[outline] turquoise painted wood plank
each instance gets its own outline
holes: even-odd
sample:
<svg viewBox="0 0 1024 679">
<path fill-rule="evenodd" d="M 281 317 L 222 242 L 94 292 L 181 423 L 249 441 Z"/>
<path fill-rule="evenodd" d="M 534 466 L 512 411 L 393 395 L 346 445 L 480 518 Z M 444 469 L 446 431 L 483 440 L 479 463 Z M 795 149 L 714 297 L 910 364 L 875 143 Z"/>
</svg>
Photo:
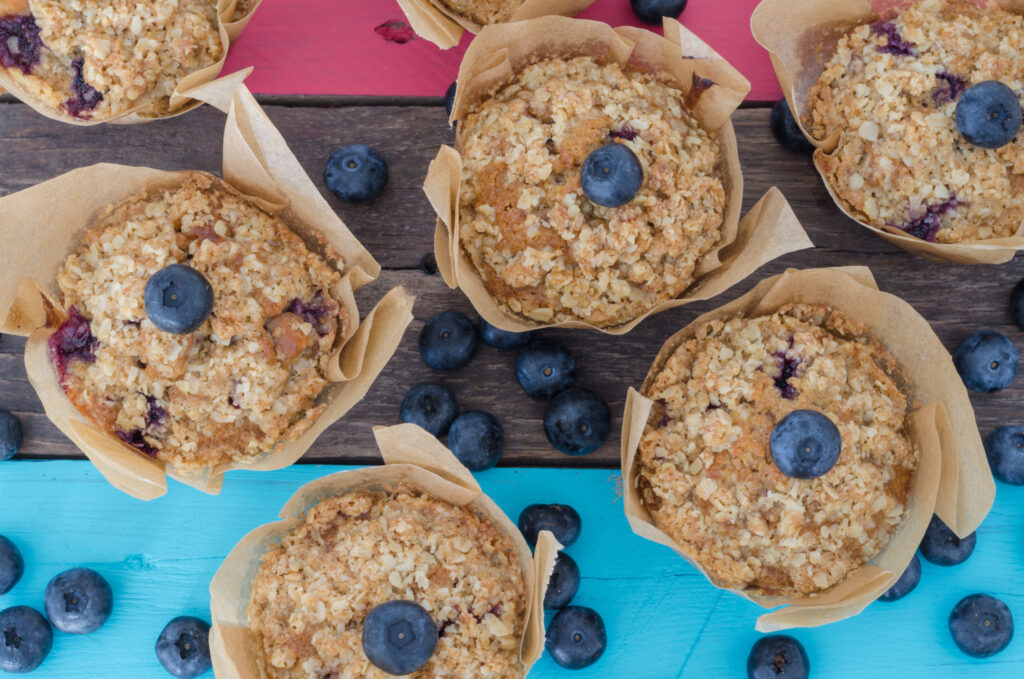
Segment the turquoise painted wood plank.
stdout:
<svg viewBox="0 0 1024 679">
<path fill-rule="evenodd" d="M 156 637 L 167 620 L 182 613 L 208 617 L 207 584 L 225 554 L 248 530 L 274 519 L 279 508 L 301 484 L 342 467 L 299 466 L 273 473 L 240 473 L 230 477 L 221 497 L 209 497 L 175 483 L 166 497 L 145 505 L 112 490 L 87 462 L 16 462 L 0 463 L 0 530 L 20 545 L 28 564 L 25 579 L 10 593 L 0 598 L 0 607 L 24 604 L 40 608 L 46 582 L 60 571 L 79 564 L 95 568 L 108 577 L 116 594 L 115 612 L 106 627 L 94 635 L 79 637 L 57 633 L 51 657 L 31 676 L 37 679 L 167 678 L 152 652 Z M 478 475 L 482 486 L 511 517 L 531 502 L 566 502 L 578 507 L 585 523 L 582 538 L 570 548 L 585 577 L 576 602 L 596 608 L 606 620 L 611 643 L 605 657 L 590 669 L 572 673 L 543 658 L 531 679 L 602 679 L 623 677 L 649 679 L 742 679 L 747 651 L 758 636 L 752 627 L 760 609 L 736 596 L 713 589 L 697 573 L 668 550 L 635 537 L 628 529 L 616 491 L 619 475 L 607 470 L 497 469 Z M 793 633 L 806 645 L 816 679 L 959 679 L 965 676 L 1001 679 L 1024 676 L 1024 638 L 1017 638 L 1005 652 L 984 662 L 970 659 L 956 651 L 945 628 L 948 612 L 962 596 L 978 590 L 1002 596 L 1024 627 L 1024 489 L 1000 485 L 995 509 L 980 530 L 977 552 L 965 565 L 947 570 L 925 563 L 921 586 L 902 602 L 873 605 L 859 617 L 824 628 Z"/>
</svg>

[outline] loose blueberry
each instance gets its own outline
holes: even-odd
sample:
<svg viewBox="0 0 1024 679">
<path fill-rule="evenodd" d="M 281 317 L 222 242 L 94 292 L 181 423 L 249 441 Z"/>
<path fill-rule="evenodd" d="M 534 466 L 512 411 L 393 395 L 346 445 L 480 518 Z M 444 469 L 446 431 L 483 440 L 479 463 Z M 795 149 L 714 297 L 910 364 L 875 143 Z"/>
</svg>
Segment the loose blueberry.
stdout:
<svg viewBox="0 0 1024 679">
<path fill-rule="evenodd" d="M 457 82 L 452 82 L 450 86 L 447 89 L 445 95 L 445 108 L 447 117 L 450 119 L 452 114 L 457 90 Z"/>
<path fill-rule="evenodd" d="M 568 606 L 555 614 L 547 628 L 545 648 L 557 664 L 568 669 L 582 669 L 595 663 L 603 654 L 607 645 L 607 636 L 603 620 L 597 612 L 590 608 L 578 606 Z"/>
<path fill-rule="evenodd" d="M 0 409 L 0 461 L 8 460 L 17 454 L 23 442 L 23 432 L 21 424 L 18 418 L 8 410 Z"/>
<path fill-rule="evenodd" d="M 63 632 L 75 634 L 88 634 L 96 631 L 105 623 L 111 614 L 113 606 L 113 595 L 110 585 L 100 574 L 93 570 L 85 568 L 76 568 L 64 572 L 53 578 L 46 588 L 44 598 L 46 614 L 53 626 Z"/>
<path fill-rule="evenodd" d="M 991 80 L 979 83 L 968 88 L 961 96 L 956 106 L 955 115 L 957 128 L 961 136 L 970 144 L 987 149 L 997 149 L 1010 143 L 1020 131 L 1022 124 L 1022 103 L 1013 90 L 1002 82 Z"/>
<path fill-rule="evenodd" d="M 6 594 L 19 582 L 24 573 L 24 562 L 21 554 L 16 545 L 4 536 L 0 535 L 0 595 Z"/>
<path fill-rule="evenodd" d="M 975 332 L 964 340 L 954 352 L 952 357 L 956 368 L 967 388 L 973 391 L 984 393 L 996 392 L 1010 385 L 1014 380 L 1019 362 L 1019 355 L 1013 343 L 1003 335 L 994 331 L 985 330 Z"/>
<path fill-rule="evenodd" d="M 786 635 L 774 635 L 761 638 L 753 645 L 747 660 L 747 679 L 805 679 L 809 678 L 810 663 L 802 644 L 793 637 Z"/>
<path fill-rule="evenodd" d="M 52 646 L 53 633 L 50 625 L 42 615 L 35 610 L 26 606 L 17 606 L 0 611 L 0 670 L 13 673 L 27 673 L 37 668 L 46 658 Z"/>
<path fill-rule="evenodd" d="M 448 434 L 448 446 L 462 464 L 472 471 L 482 471 L 494 467 L 499 460 L 504 448 L 505 434 L 500 422 L 491 414 L 483 411 L 469 411 L 455 418 L 450 427 Z"/>
<path fill-rule="evenodd" d="M 365 203 L 377 197 L 383 192 L 389 177 L 388 165 L 377 151 L 366 145 L 356 144 L 339 148 L 330 155 L 324 170 L 324 180 L 327 188 L 339 198 L 349 203 Z"/>
<path fill-rule="evenodd" d="M 1005 649 L 1013 637 L 1013 619 L 1009 608 L 1000 600 L 986 594 L 972 594 L 961 600 L 954 608 L 949 617 L 949 628 L 954 642 L 961 651 L 974 658 L 987 658 Z"/>
<path fill-rule="evenodd" d="M 400 409 L 400 420 L 404 423 L 416 424 L 436 437 L 441 437 L 446 433 L 458 414 L 458 406 L 454 392 L 447 386 L 436 383 L 423 382 L 412 387 L 403 399 Z"/>
<path fill-rule="evenodd" d="M 545 609 L 557 610 L 568 606 L 579 589 L 581 577 L 578 565 L 567 553 L 559 552 L 554 568 L 549 579 L 543 603 Z"/>
<path fill-rule="evenodd" d="M 582 189 L 587 198 L 594 203 L 603 207 L 614 208 L 630 202 L 638 193 L 643 183 L 643 169 L 639 160 L 630 148 L 623 144 L 613 142 L 595 150 L 588 155 L 583 164 L 581 176 Z"/>
<path fill-rule="evenodd" d="M 606 401 L 594 392 L 581 387 L 573 386 L 559 393 L 549 404 L 544 416 L 544 429 L 549 442 L 557 449 L 565 454 L 577 456 L 589 454 L 603 445 L 609 437 L 611 426 L 611 414 Z"/>
<path fill-rule="evenodd" d="M 960 564 L 967 560 L 974 551 L 977 540 L 976 534 L 973 533 L 962 539 L 952 532 L 936 514 L 931 520 L 920 545 L 920 552 L 929 562 L 942 566 L 951 566 Z"/>
<path fill-rule="evenodd" d="M 520 351 L 516 359 L 515 370 L 517 379 L 526 393 L 533 398 L 550 399 L 571 385 L 575 369 L 575 361 L 571 353 L 560 344 L 552 340 L 538 338 Z"/>
<path fill-rule="evenodd" d="M 464 314 L 454 311 L 447 311 L 433 317 L 426 322 L 419 335 L 419 348 L 421 356 L 427 365 L 437 370 L 449 371 L 458 369 L 469 363 L 478 348 L 478 338 L 474 324 Z"/>
<path fill-rule="evenodd" d="M 1011 292 L 1010 299 L 1010 311 L 1013 322 L 1019 329 L 1024 330 L 1024 278 L 1015 285 Z"/>
<path fill-rule="evenodd" d="M 433 275 L 438 273 L 438 267 L 434 253 L 430 252 L 422 256 L 419 262 L 419 268 L 428 275 Z"/>
<path fill-rule="evenodd" d="M 991 469 L 995 477 L 1006 483 L 1014 485 L 1024 485 L 1024 426 L 1002 426 L 992 431 L 986 439 L 984 445 Z"/>
<path fill-rule="evenodd" d="M 879 597 L 879 601 L 886 602 L 892 602 L 903 598 L 915 589 L 919 583 L 921 576 L 921 565 L 920 560 L 915 553 L 910 563 L 898 580 L 883 594 Z"/>
<path fill-rule="evenodd" d="M 502 330 L 492 325 L 481 317 L 478 322 L 478 330 L 480 337 L 484 343 L 503 351 L 522 349 L 530 343 L 532 336 L 532 332 L 513 332 Z"/>
<path fill-rule="evenodd" d="M 363 649 L 370 662 L 388 674 L 405 675 L 416 671 L 425 665 L 433 653 L 438 641 L 438 631 L 435 623 L 428 612 L 416 603 L 409 601 L 391 601 L 374 607 L 366 617 L 363 626 L 362 641 Z"/>
<path fill-rule="evenodd" d="M 160 634 L 156 644 L 156 654 L 160 663 L 170 674 L 181 679 L 192 679 L 201 675 L 212 667 L 209 645 L 210 625 L 201 619 L 188 616 L 181 616 L 170 621 Z"/>
<path fill-rule="evenodd" d="M 770 452 L 777 468 L 786 476 L 799 479 L 812 479 L 822 476 L 834 467 L 840 455 L 842 442 L 839 430 L 828 416 L 813 410 L 795 410 L 783 417 L 772 430 L 769 441 Z"/>
<path fill-rule="evenodd" d="M 805 153 L 812 153 L 815 149 L 814 145 L 810 143 L 798 125 L 785 98 L 781 98 L 775 103 L 770 116 L 770 128 L 777 142 L 784 148 L 790 151 Z"/>
<path fill-rule="evenodd" d="M 213 308 L 214 294 L 211 285 L 201 273 L 186 265 L 178 263 L 168 266 L 158 271 L 150 277 L 146 284 L 144 292 L 144 301 L 147 317 L 157 328 L 163 331 L 176 334 L 184 334 L 196 331 L 209 316 Z"/>
<path fill-rule="evenodd" d="M 631 7 L 635 15 L 643 22 L 652 25 L 661 25 L 663 17 L 678 18 L 687 6 L 687 0 L 630 0 Z"/>
<path fill-rule="evenodd" d="M 569 505 L 559 504 L 532 504 L 523 509 L 518 519 L 518 527 L 527 542 L 531 547 L 535 547 L 540 532 L 544 530 L 550 531 L 563 548 L 569 547 L 578 540 L 582 525 L 581 518 L 577 511 Z"/>
</svg>

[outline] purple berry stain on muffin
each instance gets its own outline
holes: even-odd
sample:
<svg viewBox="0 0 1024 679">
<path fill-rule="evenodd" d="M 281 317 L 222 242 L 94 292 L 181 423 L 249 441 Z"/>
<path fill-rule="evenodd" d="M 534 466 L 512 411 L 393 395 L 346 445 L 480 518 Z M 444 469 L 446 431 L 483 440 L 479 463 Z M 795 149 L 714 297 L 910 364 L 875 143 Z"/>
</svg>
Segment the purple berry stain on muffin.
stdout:
<svg viewBox="0 0 1024 679">
<path fill-rule="evenodd" d="M 609 136 L 613 139 L 622 139 L 628 141 L 635 139 L 639 133 L 627 123 L 617 130 L 610 131 Z"/>
<path fill-rule="evenodd" d="M 164 423 L 168 415 L 166 409 L 162 407 L 156 397 L 149 395 L 145 395 L 147 403 L 146 416 L 146 423 L 147 427 L 161 427 Z"/>
<path fill-rule="evenodd" d="M 324 303 L 323 290 L 317 290 L 314 295 L 308 303 L 296 298 L 290 303 L 286 310 L 297 315 L 312 325 L 321 336 L 328 334 L 331 330 L 324 321 L 334 315 L 330 306 Z"/>
<path fill-rule="evenodd" d="M 33 15 L 9 15 L 0 17 L 0 65 L 6 68 L 19 68 L 24 74 L 29 74 L 34 66 L 40 62 L 40 51 L 43 45 L 40 35 L 40 30 Z"/>
<path fill-rule="evenodd" d="M 903 38 L 894 22 L 890 21 L 879 21 L 871 24 L 871 29 L 877 34 L 887 38 L 888 44 L 878 47 L 878 51 L 898 56 L 916 56 L 915 46 Z"/>
<path fill-rule="evenodd" d="M 941 225 L 941 217 L 962 204 L 955 195 L 940 203 L 928 206 L 921 215 L 902 225 L 889 224 L 903 231 L 910 235 L 929 242 L 935 242 L 937 233 Z"/>
<path fill-rule="evenodd" d="M 83 74 L 84 64 L 84 58 L 77 58 L 72 61 L 72 67 L 75 73 L 73 80 L 72 87 L 75 97 L 65 101 L 63 107 L 71 116 L 85 120 L 89 117 L 86 113 L 96 108 L 103 101 L 103 95 L 97 90 L 86 82 Z"/>
<path fill-rule="evenodd" d="M 88 320 L 73 305 L 69 310 L 67 320 L 49 337 L 48 344 L 51 358 L 56 366 L 61 382 L 67 377 L 67 362 L 73 359 L 91 363 L 95 361 L 95 353 L 99 342 L 92 334 Z"/>
<path fill-rule="evenodd" d="M 145 438 L 142 429 L 135 429 L 130 432 L 118 431 L 116 433 L 119 439 L 123 442 L 133 447 L 147 455 L 152 457 L 156 457 L 157 451 Z"/>
<path fill-rule="evenodd" d="M 795 387 L 788 382 L 791 378 L 797 376 L 797 370 L 800 364 L 800 360 L 789 355 L 793 348 L 794 341 L 792 336 L 789 341 L 789 346 L 786 351 L 776 353 L 775 357 L 779 362 L 779 375 L 773 380 L 776 387 L 780 392 L 782 397 L 788 400 L 794 400 L 798 393 Z"/>
<path fill-rule="evenodd" d="M 690 110 L 694 109 L 704 93 L 716 84 L 713 80 L 701 77 L 694 73 L 692 77 L 691 89 L 686 95 L 684 102 L 685 107 Z"/>
<path fill-rule="evenodd" d="M 413 30 L 409 25 L 402 21 L 396 20 L 389 20 L 375 27 L 374 31 L 384 39 L 390 42 L 394 42 L 398 44 L 405 44 L 415 39 L 415 34 Z"/>
<path fill-rule="evenodd" d="M 963 92 L 967 89 L 968 83 L 965 79 L 947 71 L 943 71 L 936 74 L 936 78 L 941 81 L 940 85 L 936 88 L 932 95 L 933 100 L 936 105 L 942 105 L 957 100 Z"/>
</svg>

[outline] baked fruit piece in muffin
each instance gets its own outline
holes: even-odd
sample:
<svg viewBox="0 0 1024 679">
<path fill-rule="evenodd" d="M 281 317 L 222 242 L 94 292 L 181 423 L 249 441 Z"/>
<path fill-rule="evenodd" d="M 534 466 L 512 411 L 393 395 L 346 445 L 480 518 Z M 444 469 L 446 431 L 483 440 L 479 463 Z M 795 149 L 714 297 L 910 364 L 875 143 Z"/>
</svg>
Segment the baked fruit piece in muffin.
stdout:
<svg viewBox="0 0 1024 679">
<path fill-rule="evenodd" d="M 701 129 L 689 111 L 685 94 L 655 77 L 584 57 L 544 60 L 525 68 L 506 86 L 466 115 L 459 127 L 459 143 L 463 161 L 459 236 L 461 245 L 492 296 L 511 312 L 542 323 L 579 320 L 603 327 L 622 325 L 679 294 L 691 284 L 700 259 L 719 242 L 726 201 L 717 138 Z M 583 194 L 580 171 L 589 153 L 609 143 L 624 144 L 635 153 L 643 167 L 644 181 L 638 194 L 626 204 L 612 208 L 598 206 Z"/>
<path fill-rule="evenodd" d="M 955 115 L 958 98 L 970 85 L 997 79 L 1014 90 L 1024 105 L 1024 17 L 996 8 L 985 9 L 961 0 L 925 0 L 887 19 L 857 27 L 840 39 L 835 53 L 809 94 L 806 123 L 815 138 L 823 139 L 840 133 L 839 144 L 833 153 L 819 156 L 819 164 L 830 186 L 861 220 L 879 227 L 890 226 L 927 241 L 945 243 L 1013 236 L 1024 226 L 1024 134 L 1020 134 L 1009 144 L 995 151 L 971 145 L 958 134 Z"/>
<path fill-rule="evenodd" d="M 440 0 L 441 4 L 460 16 L 468 18 L 480 25 L 486 25 L 505 22 L 509 21 L 513 14 L 526 0 Z"/>
<path fill-rule="evenodd" d="M 362 622 L 372 609 L 391 600 L 411 600 L 427 610 L 439 630 L 438 643 L 427 665 L 407 676 L 417 679 L 448 677 L 455 679 L 513 679 L 525 676 L 519 645 L 525 629 L 526 597 L 520 562 L 511 540 L 469 509 L 452 505 L 405 485 L 389 491 L 355 491 L 321 501 L 307 512 L 302 523 L 264 557 L 254 580 L 247 618 L 262 655 L 264 675 L 270 679 L 346 679 L 391 677 L 370 663 L 362 648 Z"/>
<path fill-rule="evenodd" d="M 907 436 L 908 399 L 901 389 L 891 354 L 862 326 L 824 306 L 788 305 L 767 316 L 707 321 L 673 352 L 644 391 L 655 403 L 639 446 L 637 484 L 643 503 L 659 527 L 720 586 L 762 595 L 812 595 L 842 581 L 854 570 L 875 556 L 888 542 L 905 513 L 918 452 Z M 824 475 L 808 481 L 784 476 L 773 463 L 768 443 L 773 428 L 787 413 L 808 408 L 827 415 L 841 432 L 842 448 L 837 464 Z"/>
<path fill-rule="evenodd" d="M 344 335 L 347 320 L 335 293 L 344 264 L 332 253 L 337 269 L 315 253 L 279 219 L 260 210 L 211 175 L 196 172 L 176 187 L 139 194 L 109 209 L 59 271 L 57 281 L 68 319 L 49 339 L 50 356 L 69 400 L 92 423 L 142 451 L 187 472 L 229 462 L 246 462 L 305 431 L 325 408 L 314 402 L 326 385 L 325 369 L 337 337 Z M 178 335 L 160 330 L 148 319 L 143 296 L 147 281 L 156 271 L 180 262 L 200 272 L 212 286 L 214 299 L 211 315 L 193 332 Z"/>
<path fill-rule="evenodd" d="M 142 116 L 160 116 L 170 111 L 170 95 L 183 77 L 217 62 L 223 54 L 218 18 L 218 0 L 0 0 L 0 66 L 21 86 L 51 108 L 78 119 L 106 119 L 138 108 Z M 238 19 L 248 13 L 248 2 L 239 2 L 234 13 Z"/>
</svg>

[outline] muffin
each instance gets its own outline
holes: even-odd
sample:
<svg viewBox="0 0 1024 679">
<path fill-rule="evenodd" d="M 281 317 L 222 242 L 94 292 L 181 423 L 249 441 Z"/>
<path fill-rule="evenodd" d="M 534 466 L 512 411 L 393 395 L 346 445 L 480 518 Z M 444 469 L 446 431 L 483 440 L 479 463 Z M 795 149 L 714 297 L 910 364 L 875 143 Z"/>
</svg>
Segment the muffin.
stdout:
<svg viewBox="0 0 1024 679">
<path fill-rule="evenodd" d="M 480 25 L 485 25 L 509 21 L 516 10 L 524 4 L 525 0 L 439 0 L 441 5 L 458 15 L 467 18 Z"/>
<path fill-rule="evenodd" d="M 417 678 L 512 679 L 525 676 L 526 669 L 520 658 L 520 643 L 526 628 L 527 596 L 517 549 L 510 537 L 469 507 L 456 506 L 405 483 L 388 490 L 354 490 L 321 500 L 307 511 L 301 521 L 264 555 L 252 583 L 247 613 L 249 627 L 255 639 L 261 672 L 269 679 L 349 679 L 391 676 L 370 663 L 362 648 L 363 620 L 373 608 L 393 600 L 414 601 L 429 612 L 439 631 L 438 645 L 424 667 L 406 676 Z"/>
<path fill-rule="evenodd" d="M 751 317 L 735 316 L 705 321 L 649 376 L 642 392 L 654 403 L 639 443 L 634 483 L 653 522 L 718 585 L 756 596 L 808 596 L 830 588 L 875 557 L 887 545 L 906 514 L 919 452 L 908 434 L 908 416 L 914 405 L 905 393 L 893 356 L 864 326 L 825 305 L 787 304 L 773 313 Z M 810 408 L 828 416 L 841 432 L 842 448 L 838 463 L 822 477 L 806 480 L 787 477 L 774 466 L 767 442 L 775 423 L 791 411 Z"/>
<path fill-rule="evenodd" d="M 416 33 L 445 50 L 458 45 L 464 32 L 478 33 L 484 26 L 526 20 L 547 15 L 575 15 L 590 6 L 595 0 L 397 0 Z"/>
<path fill-rule="evenodd" d="M 144 117 L 159 117 L 171 111 L 171 96 L 181 79 L 221 61 L 228 44 L 222 33 L 219 6 L 229 4 L 223 0 L 0 0 L 0 68 L 21 90 L 51 110 L 78 120 L 106 120 L 133 111 Z M 231 19 L 238 20 L 249 14 L 250 0 L 240 0 L 236 5 Z"/>
<path fill-rule="evenodd" d="M 996 79 L 1013 89 L 1024 105 L 1024 16 L 959 0 L 925 0 L 891 15 L 845 32 L 809 93 L 802 123 L 817 140 L 837 139 L 838 146 L 817 158 L 823 177 L 855 218 L 876 227 L 897 229 L 915 238 L 942 244 L 1015 237 L 1024 224 L 1024 133 L 1002 148 L 991 150 L 966 143 L 957 131 L 955 112 L 960 95 L 971 85 Z"/>
<path fill-rule="evenodd" d="M 173 465 L 179 471 L 195 471 L 230 462 L 245 463 L 304 432 L 326 407 L 316 401 L 327 382 L 327 364 L 338 338 L 344 337 L 349 320 L 335 295 L 345 263 L 327 249 L 336 267 L 311 250 L 281 220 L 260 209 L 211 175 L 194 171 L 173 187 L 145 191 L 111 206 L 63 263 L 56 278 L 66 319 L 48 339 L 49 354 L 63 390 L 75 408 L 93 424 L 144 453 Z M 211 315 L 194 331 L 177 335 L 158 329 L 147 315 L 144 292 L 148 279 L 160 269 L 179 262 L 201 273 L 212 286 L 214 300 Z"/>
<path fill-rule="evenodd" d="M 708 82 L 696 78 L 689 97 L 666 80 L 596 56 L 544 59 L 520 69 L 502 88 L 468 111 L 459 124 L 458 139 L 462 160 L 459 243 L 491 296 L 509 313 L 534 322 L 582 321 L 598 327 L 611 327 L 629 322 L 678 295 L 692 284 L 703 257 L 720 242 L 727 201 L 717 134 L 701 128 L 693 113 L 695 103 Z M 620 207 L 603 207 L 586 198 L 581 187 L 581 168 L 590 152 L 610 143 L 626 145 L 643 166 L 644 181 L 636 197 Z"/>
</svg>

